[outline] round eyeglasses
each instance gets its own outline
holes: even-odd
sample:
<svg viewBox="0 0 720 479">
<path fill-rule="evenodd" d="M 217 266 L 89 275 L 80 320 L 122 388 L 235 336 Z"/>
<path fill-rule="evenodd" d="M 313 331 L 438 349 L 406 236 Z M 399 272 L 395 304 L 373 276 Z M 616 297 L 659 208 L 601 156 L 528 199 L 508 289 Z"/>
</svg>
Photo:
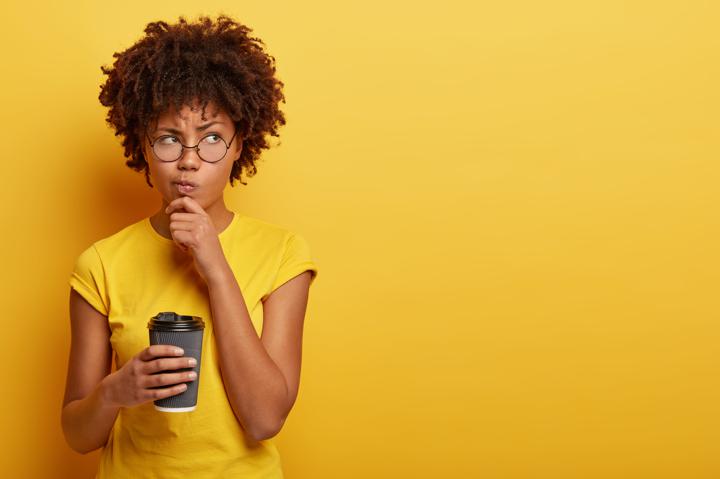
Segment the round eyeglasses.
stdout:
<svg viewBox="0 0 720 479">
<path fill-rule="evenodd" d="M 201 160 L 210 163 L 214 163 L 218 162 L 224 158 L 237 133 L 237 129 L 229 143 L 225 143 L 224 139 L 217 134 L 210 134 L 204 137 L 195 146 L 187 146 L 181 143 L 177 137 L 172 135 L 164 135 L 159 137 L 153 141 L 145 132 L 150 145 L 157 159 L 162 162 L 173 162 L 179 160 L 182 156 L 186 148 L 191 149 L 196 149 L 197 153 Z"/>
</svg>

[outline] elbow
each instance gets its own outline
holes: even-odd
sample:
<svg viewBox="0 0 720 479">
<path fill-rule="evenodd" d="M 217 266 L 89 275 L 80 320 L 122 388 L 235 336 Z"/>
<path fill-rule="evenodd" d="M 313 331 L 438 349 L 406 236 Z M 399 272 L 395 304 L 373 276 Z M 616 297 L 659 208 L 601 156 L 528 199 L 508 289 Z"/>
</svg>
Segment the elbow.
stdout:
<svg viewBox="0 0 720 479">
<path fill-rule="evenodd" d="M 85 455 L 98 449 L 103 446 L 89 446 L 75 441 L 64 432 L 65 440 L 69 447 L 74 451 L 80 454 Z"/>
<path fill-rule="evenodd" d="M 96 450 L 103 446 L 101 446 L 90 448 L 86 448 L 75 446 L 71 445 L 73 444 L 68 443 L 73 450 L 83 455 L 87 455 L 87 454 Z"/>
<path fill-rule="evenodd" d="M 279 421 L 277 421 L 271 424 L 258 424 L 248 432 L 257 442 L 270 439 L 276 436 L 280 431 L 285 421 L 284 418 Z"/>
<path fill-rule="evenodd" d="M 277 433 L 280 431 L 273 428 L 269 428 L 261 429 L 256 428 L 249 432 L 250 434 L 255 441 L 263 441 L 271 438 L 277 435 Z"/>
<path fill-rule="evenodd" d="M 64 435 L 66 444 L 74 451 L 80 454 L 85 455 L 98 449 L 104 446 L 102 445 L 94 445 L 82 444 L 81 442 L 75 441 L 65 430 L 63 431 Z"/>
<path fill-rule="evenodd" d="M 66 422 L 65 412 L 64 410 L 61 419 L 61 426 L 64 438 L 67 445 L 74 451 L 80 454 L 85 455 L 98 449 L 104 446 L 104 444 L 100 445 L 93 445 L 83 444 L 82 441 L 78 441 L 74 434 L 71 433 L 69 425 Z"/>
</svg>

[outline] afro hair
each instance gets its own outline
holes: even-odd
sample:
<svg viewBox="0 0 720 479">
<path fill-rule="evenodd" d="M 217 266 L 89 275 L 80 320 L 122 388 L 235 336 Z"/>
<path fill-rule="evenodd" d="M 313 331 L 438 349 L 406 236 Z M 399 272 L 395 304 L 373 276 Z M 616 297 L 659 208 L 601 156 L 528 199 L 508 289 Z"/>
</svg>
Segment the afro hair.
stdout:
<svg viewBox="0 0 720 479">
<path fill-rule="evenodd" d="M 116 59 L 112 67 L 102 66 L 101 71 L 108 76 L 99 93 L 100 104 L 109 108 L 106 121 L 115 131 L 115 136 L 121 136 L 127 166 L 138 172 L 144 171 L 147 184 L 151 187 L 148 165 L 143 150 L 144 130 L 171 106 L 179 111 L 183 105 L 190 105 L 197 101 L 201 106 L 204 120 L 206 106 L 210 101 L 224 110 L 232 119 L 242 141 L 242 151 L 239 159 L 233 164 L 229 180 L 232 187 L 235 178 L 245 185 L 241 178 L 243 167 L 249 177 L 256 173 L 256 163 L 262 150 L 271 147 L 266 140 L 267 135 L 278 137 L 278 127 L 285 124 L 285 117 L 278 104 L 285 101 L 282 89 L 284 84 L 275 77 L 275 58 L 263 51 L 263 41 L 250 35 L 252 29 L 237 22 L 225 14 L 220 14 L 215 21 L 206 16 L 200 16 L 196 22 L 189 22 L 181 15 L 176 25 L 160 21 L 148 23 L 144 30 L 145 36 L 124 51 L 112 54 Z"/>
</svg>

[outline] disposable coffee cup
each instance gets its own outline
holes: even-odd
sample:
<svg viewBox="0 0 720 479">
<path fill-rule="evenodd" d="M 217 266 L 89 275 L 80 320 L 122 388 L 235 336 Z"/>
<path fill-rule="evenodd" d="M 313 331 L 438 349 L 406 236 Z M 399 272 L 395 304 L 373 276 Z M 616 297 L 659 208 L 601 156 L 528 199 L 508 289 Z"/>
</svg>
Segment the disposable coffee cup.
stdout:
<svg viewBox="0 0 720 479">
<path fill-rule="evenodd" d="M 171 371 L 180 372 L 194 371 L 197 375 L 196 379 L 186 383 L 188 388 L 179 394 L 154 401 L 155 409 L 164 412 L 186 412 L 195 410 L 197 403 L 201 362 L 201 354 L 204 323 L 199 316 L 179 315 L 173 312 L 161 312 L 152 317 L 148 323 L 150 344 L 174 345 L 183 349 L 185 357 L 193 357 L 197 361 L 196 366 Z M 164 385 L 157 388 L 166 388 L 170 385 Z M 166 373 L 170 371 L 162 371 L 158 374 Z"/>
</svg>

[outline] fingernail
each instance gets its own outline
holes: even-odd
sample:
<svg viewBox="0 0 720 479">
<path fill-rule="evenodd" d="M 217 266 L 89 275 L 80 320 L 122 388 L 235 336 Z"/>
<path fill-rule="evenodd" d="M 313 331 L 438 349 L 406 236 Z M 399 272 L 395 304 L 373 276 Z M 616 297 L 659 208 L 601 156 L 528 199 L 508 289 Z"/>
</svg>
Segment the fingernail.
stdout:
<svg viewBox="0 0 720 479">
<path fill-rule="evenodd" d="M 196 359 L 192 358 L 191 357 L 188 361 L 188 364 L 191 366 L 196 366 L 197 362 Z"/>
<path fill-rule="evenodd" d="M 175 348 L 175 354 L 181 355 L 184 354 L 184 350 L 181 348 Z"/>
</svg>

